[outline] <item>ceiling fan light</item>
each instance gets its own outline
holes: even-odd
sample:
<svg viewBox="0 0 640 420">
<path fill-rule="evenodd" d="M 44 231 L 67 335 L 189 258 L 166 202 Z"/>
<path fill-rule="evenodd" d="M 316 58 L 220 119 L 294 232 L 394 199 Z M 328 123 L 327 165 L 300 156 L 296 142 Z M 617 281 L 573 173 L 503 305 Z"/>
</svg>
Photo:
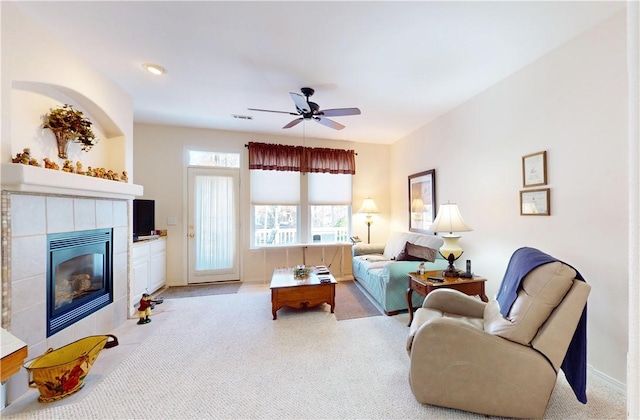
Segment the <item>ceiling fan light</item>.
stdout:
<svg viewBox="0 0 640 420">
<path fill-rule="evenodd" d="M 166 69 L 156 64 L 148 63 L 143 63 L 142 66 L 145 69 L 149 72 L 156 75 L 161 75 L 165 73 L 166 73 Z"/>
</svg>

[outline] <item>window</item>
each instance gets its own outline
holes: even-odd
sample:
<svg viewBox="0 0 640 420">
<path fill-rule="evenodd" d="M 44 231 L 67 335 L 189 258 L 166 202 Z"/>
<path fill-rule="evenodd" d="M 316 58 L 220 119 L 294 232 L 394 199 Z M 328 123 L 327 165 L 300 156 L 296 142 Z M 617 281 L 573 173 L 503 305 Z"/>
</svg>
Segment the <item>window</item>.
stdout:
<svg viewBox="0 0 640 420">
<path fill-rule="evenodd" d="M 311 230 L 311 237 L 313 242 L 347 242 L 349 239 L 349 222 L 350 206 L 328 206 L 330 205 L 316 206 L 312 205 L 310 208 Z"/>
<path fill-rule="evenodd" d="M 351 212 L 351 175 L 320 173 L 308 173 L 262 170 L 250 170 L 251 175 L 252 239 L 252 246 L 283 245 L 314 242 L 326 243 L 347 242 L 350 234 Z"/>
<path fill-rule="evenodd" d="M 269 245 L 280 245 L 293 244 L 298 242 L 297 215 L 298 206 L 275 205 L 253 205 L 254 213 L 254 244 L 258 246 Z"/>
<path fill-rule="evenodd" d="M 350 232 L 351 199 L 352 193 L 351 185 L 353 176 L 345 174 L 313 173 L 308 173 L 308 199 L 310 207 L 310 235 L 312 242 L 345 242 L 349 240 Z"/>
<path fill-rule="evenodd" d="M 240 168 L 240 153 L 225 153 L 194 150 L 188 150 L 188 166 L 198 166 L 221 167 L 236 168 Z"/>
</svg>

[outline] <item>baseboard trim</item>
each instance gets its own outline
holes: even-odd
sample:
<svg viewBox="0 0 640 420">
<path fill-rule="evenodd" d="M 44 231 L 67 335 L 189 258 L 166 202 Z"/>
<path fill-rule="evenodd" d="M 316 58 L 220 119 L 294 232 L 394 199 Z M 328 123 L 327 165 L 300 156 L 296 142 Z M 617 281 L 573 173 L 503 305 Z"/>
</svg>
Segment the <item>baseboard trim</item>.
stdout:
<svg viewBox="0 0 640 420">
<path fill-rule="evenodd" d="M 588 365 L 587 367 L 591 374 L 593 378 L 613 389 L 613 390 L 618 392 L 622 395 L 627 395 L 627 389 L 626 384 L 616 380 L 598 370 L 594 369 L 592 365 Z"/>
</svg>

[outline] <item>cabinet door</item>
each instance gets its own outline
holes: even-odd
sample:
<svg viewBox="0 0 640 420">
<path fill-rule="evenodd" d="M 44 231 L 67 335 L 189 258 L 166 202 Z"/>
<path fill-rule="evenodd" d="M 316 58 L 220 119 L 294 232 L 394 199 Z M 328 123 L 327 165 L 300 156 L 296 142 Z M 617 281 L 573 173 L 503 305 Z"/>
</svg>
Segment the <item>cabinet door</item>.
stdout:
<svg viewBox="0 0 640 420">
<path fill-rule="evenodd" d="M 154 292 L 161 288 L 165 284 L 166 270 L 166 254 L 163 250 L 163 252 L 151 255 L 150 272 L 150 278 L 149 291 Z"/>
<path fill-rule="evenodd" d="M 147 258 L 133 259 L 133 285 L 132 302 L 137 303 L 140 299 L 143 293 L 147 290 L 149 285 L 150 269 L 150 261 L 148 257 Z"/>
</svg>

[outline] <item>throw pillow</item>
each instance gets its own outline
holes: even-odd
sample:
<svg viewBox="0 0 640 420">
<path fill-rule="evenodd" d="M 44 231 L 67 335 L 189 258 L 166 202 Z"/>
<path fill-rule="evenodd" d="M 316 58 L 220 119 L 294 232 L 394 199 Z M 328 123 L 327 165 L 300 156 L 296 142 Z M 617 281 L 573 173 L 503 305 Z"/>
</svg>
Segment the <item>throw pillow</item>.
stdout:
<svg viewBox="0 0 640 420">
<path fill-rule="evenodd" d="M 399 253 L 395 260 L 400 261 L 427 261 L 431 262 L 435 261 L 437 251 L 431 248 L 413 244 L 409 242 L 406 242 L 403 251 Z"/>
</svg>

